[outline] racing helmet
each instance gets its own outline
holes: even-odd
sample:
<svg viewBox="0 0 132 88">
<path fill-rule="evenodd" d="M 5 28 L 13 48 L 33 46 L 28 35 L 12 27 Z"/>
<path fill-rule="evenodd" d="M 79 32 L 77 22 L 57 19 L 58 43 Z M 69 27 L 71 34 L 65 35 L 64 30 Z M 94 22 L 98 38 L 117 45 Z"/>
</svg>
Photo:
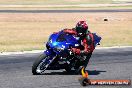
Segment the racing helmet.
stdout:
<svg viewBox="0 0 132 88">
<path fill-rule="evenodd" d="M 87 21 L 79 21 L 76 25 L 75 29 L 76 31 L 79 36 L 83 36 L 86 35 L 86 34 L 88 30 L 88 26 L 86 22 Z"/>
</svg>

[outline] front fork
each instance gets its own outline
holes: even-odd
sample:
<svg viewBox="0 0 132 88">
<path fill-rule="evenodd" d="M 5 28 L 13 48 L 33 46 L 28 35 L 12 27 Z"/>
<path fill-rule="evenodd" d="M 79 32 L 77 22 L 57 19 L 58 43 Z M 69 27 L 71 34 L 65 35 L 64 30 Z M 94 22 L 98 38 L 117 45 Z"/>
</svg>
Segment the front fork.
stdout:
<svg viewBox="0 0 132 88">
<path fill-rule="evenodd" d="M 49 58 L 45 61 L 49 64 L 45 67 L 49 68 L 48 67 L 54 60 L 57 56 L 53 51 L 49 49 L 49 50 L 44 51 L 44 55 L 45 53 Z"/>
</svg>

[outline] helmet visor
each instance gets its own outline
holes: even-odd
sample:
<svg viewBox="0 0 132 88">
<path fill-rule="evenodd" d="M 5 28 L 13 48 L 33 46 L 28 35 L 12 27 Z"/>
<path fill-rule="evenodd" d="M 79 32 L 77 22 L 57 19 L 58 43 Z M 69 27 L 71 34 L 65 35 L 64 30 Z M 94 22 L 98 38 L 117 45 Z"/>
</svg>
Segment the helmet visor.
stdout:
<svg viewBox="0 0 132 88">
<path fill-rule="evenodd" d="M 84 28 L 80 27 L 76 27 L 76 32 L 80 35 L 86 34 L 86 30 Z"/>
</svg>

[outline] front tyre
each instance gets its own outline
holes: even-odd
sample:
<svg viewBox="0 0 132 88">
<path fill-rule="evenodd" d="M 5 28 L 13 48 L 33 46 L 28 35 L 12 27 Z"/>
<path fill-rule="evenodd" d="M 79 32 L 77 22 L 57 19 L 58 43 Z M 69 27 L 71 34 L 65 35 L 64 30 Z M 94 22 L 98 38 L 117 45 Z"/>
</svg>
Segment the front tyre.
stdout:
<svg viewBox="0 0 132 88">
<path fill-rule="evenodd" d="M 45 61 L 48 59 L 48 56 L 44 54 L 43 54 L 39 56 L 39 59 L 38 57 L 34 63 L 33 62 L 32 71 L 33 75 L 40 75 L 45 71 L 49 64 Z"/>
</svg>

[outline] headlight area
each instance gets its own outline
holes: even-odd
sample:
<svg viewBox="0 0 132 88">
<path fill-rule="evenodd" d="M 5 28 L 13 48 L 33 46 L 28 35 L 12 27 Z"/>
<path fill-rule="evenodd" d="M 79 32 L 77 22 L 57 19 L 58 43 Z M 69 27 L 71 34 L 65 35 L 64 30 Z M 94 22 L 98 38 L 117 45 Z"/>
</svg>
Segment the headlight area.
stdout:
<svg viewBox="0 0 132 88">
<path fill-rule="evenodd" d="M 64 50 L 64 48 L 59 47 L 55 47 L 54 50 L 60 52 Z"/>
</svg>

